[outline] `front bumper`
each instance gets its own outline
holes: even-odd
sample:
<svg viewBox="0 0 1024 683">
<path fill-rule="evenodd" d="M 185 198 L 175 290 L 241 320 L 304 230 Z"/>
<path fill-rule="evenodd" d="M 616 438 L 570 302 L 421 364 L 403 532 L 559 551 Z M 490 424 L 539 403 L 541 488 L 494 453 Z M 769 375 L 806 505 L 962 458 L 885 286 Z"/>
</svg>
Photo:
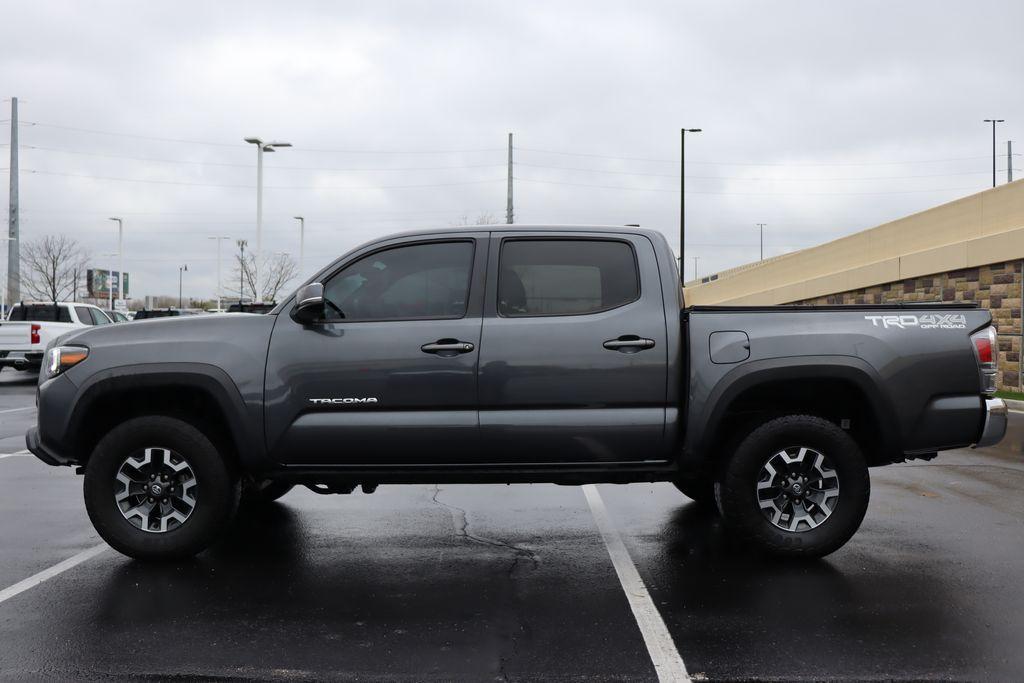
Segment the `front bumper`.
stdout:
<svg viewBox="0 0 1024 683">
<path fill-rule="evenodd" d="M 985 400 L 985 417 L 982 432 L 974 447 L 984 447 L 993 445 L 1001 441 L 1006 433 L 1008 421 L 1008 413 L 1006 404 L 1002 399 L 992 398 Z"/>
<path fill-rule="evenodd" d="M 70 459 L 60 456 L 46 448 L 42 443 L 39 434 L 38 427 L 34 426 L 29 429 L 26 434 L 26 446 L 29 451 L 42 461 L 47 464 L 54 466 L 64 466 L 74 464 Z"/>
</svg>

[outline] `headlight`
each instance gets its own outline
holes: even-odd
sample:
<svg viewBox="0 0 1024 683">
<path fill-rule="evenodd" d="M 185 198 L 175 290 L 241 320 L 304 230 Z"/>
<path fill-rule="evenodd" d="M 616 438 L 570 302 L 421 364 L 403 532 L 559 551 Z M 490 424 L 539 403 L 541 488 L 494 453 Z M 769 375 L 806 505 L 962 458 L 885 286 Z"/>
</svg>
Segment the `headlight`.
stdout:
<svg viewBox="0 0 1024 683">
<path fill-rule="evenodd" d="M 76 346 L 57 346 L 50 349 L 47 354 L 45 369 L 47 378 L 51 378 L 58 375 L 86 359 L 89 353 L 87 348 Z"/>
</svg>

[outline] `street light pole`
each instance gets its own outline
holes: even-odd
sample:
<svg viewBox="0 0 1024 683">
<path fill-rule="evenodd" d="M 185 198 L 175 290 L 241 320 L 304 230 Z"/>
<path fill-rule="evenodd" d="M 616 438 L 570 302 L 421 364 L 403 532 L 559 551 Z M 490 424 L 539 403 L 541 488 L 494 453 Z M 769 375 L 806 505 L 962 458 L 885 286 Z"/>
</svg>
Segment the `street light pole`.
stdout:
<svg viewBox="0 0 1024 683">
<path fill-rule="evenodd" d="M 119 269 L 118 284 L 119 293 L 118 298 L 124 306 L 124 280 L 123 257 L 123 219 L 119 217 L 110 217 L 109 220 L 118 222 L 118 267 Z M 111 311 L 113 311 L 113 307 L 111 304 Z"/>
<path fill-rule="evenodd" d="M 764 227 L 767 225 L 764 223 L 759 223 L 755 224 L 760 228 L 760 260 L 763 261 L 764 257 L 763 253 L 764 239 Z"/>
<path fill-rule="evenodd" d="M 223 240 L 231 239 L 227 236 L 211 236 L 207 239 L 216 240 L 217 248 L 217 288 L 216 295 L 218 312 L 221 312 L 222 307 L 221 300 L 222 285 L 221 254 L 221 244 Z"/>
<path fill-rule="evenodd" d="M 1006 121 L 1002 119 L 986 119 L 983 121 L 992 124 L 992 186 L 996 188 L 996 124 Z"/>
<path fill-rule="evenodd" d="M 697 281 L 699 277 L 698 274 L 698 268 L 697 264 L 698 262 L 699 256 L 695 256 L 693 257 L 694 265 L 694 280 Z"/>
<path fill-rule="evenodd" d="M 262 201 L 263 179 L 263 152 L 274 152 L 276 148 L 291 147 L 291 143 L 279 141 L 265 142 L 256 137 L 246 137 L 245 142 L 256 145 L 257 149 L 257 175 L 256 242 L 256 261 L 254 265 L 254 276 L 257 302 L 262 304 L 262 299 L 260 283 L 260 262 L 262 255 Z"/>
<path fill-rule="evenodd" d="M 181 310 L 183 301 L 182 290 L 183 272 L 187 272 L 188 268 L 187 264 L 183 264 L 185 265 L 179 266 L 179 304 L 178 309 Z"/>
<path fill-rule="evenodd" d="M 685 133 L 699 133 L 703 129 L 695 128 L 682 128 L 680 142 L 681 147 L 680 160 L 680 260 L 682 264 L 685 256 Z M 685 278 L 681 275 L 681 278 L 684 282 Z"/>
<path fill-rule="evenodd" d="M 240 282 L 239 305 L 239 311 L 242 312 L 243 305 L 244 289 L 245 265 L 244 251 L 248 240 L 240 239 L 236 241 L 236 243 L 240 250 Z"/>
<path fill-rule="evenodd" d="M 304 216 L 294 216 L 293 218 L 299 221 L 300 225 L 300 241 L 299 270 L 299 275 L 301 276 L 303 270 L 304 256 Z"/>
</svg>

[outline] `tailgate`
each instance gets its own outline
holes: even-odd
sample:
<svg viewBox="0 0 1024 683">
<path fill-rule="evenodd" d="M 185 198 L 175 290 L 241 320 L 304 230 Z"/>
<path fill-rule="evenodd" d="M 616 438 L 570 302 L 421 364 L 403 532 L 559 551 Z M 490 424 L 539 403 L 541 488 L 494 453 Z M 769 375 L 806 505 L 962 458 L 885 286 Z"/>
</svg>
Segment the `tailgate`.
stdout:
<svg viewBox="0 0 1024 683">
<path fill-rule="evenodd" d="M 0 351 L 25 351 L 32 350 L 33 346 L 30 341 L 31 327 L 32 323 L 28 322 L 12 322 L 6 321 L 0 323 Z"/>
</svg>

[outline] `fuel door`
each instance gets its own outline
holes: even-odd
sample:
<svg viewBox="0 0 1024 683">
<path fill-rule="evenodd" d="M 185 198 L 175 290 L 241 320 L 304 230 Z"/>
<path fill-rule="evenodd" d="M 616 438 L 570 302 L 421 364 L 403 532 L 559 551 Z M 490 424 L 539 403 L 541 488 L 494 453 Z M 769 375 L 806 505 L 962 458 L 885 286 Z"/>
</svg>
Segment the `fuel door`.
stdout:
<svg viewBox="0 0 1024 683">
<path fill-rule="evenodd" d="M 741 362 L 748 359 L 750 355 L 750 343 L 748 335 L 742 331 L 716 331 L 711 334 L 709 339 L 710 355 L 712 362 L 716 364 L 728 364 Z"/>
</svg>

